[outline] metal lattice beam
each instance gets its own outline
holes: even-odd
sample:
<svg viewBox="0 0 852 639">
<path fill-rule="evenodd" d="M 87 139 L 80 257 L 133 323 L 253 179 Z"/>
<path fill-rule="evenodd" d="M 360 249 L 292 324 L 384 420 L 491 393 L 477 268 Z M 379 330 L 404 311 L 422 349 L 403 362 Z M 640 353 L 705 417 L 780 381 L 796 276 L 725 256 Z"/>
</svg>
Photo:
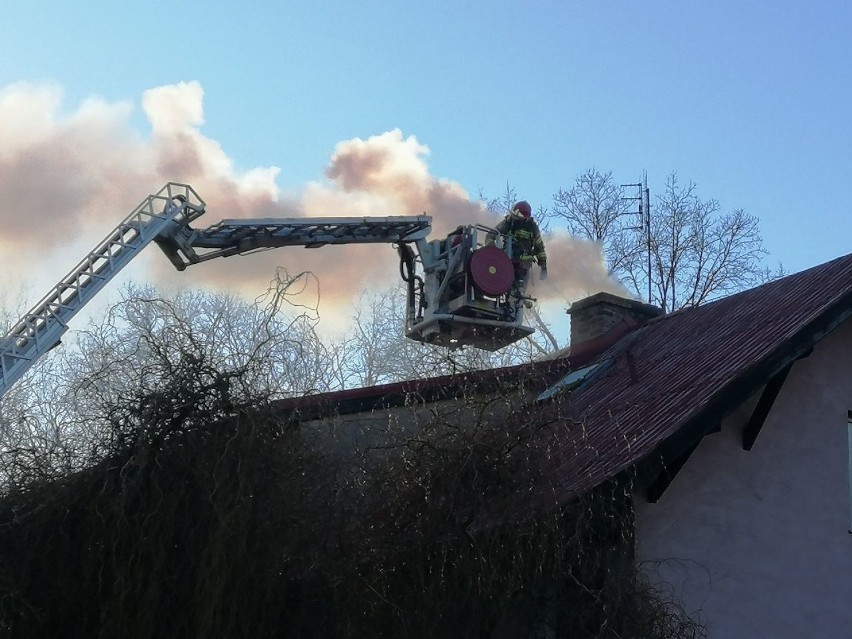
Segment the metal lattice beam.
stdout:
<svg viewBox="0 0 852 639">
<path fill-rule="evenodd" d="M 85 257 L 0 339 L 0 397 L 16 381 L 21 378 L 40 356 L 58 345 L 70 319 L 149 243 L 159 235 L 184 226 L 204 212 L 204 204 L 188 184 L 167 183 L 157 194 L 149 196 L 139 205 Z"/>
</svg>

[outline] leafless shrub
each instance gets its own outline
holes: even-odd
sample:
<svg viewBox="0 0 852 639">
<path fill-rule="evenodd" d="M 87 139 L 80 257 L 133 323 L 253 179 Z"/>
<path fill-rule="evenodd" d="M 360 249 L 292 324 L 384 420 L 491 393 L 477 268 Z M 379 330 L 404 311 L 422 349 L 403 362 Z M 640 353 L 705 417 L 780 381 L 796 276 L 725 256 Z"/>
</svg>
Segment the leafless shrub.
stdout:
<svg viewBox="0 0 852 639">
<path fill-rule="evenodd" d="M 673 638 L 698 636 L 695 625 L 665 607 L 638 583 L 632 557 L 632 512 L 629 486 L 610 484 L 569 500 L 558 494 L 546 462 L 559 453 L 560 434 L 572 424 L 564 419 L 558 399 L 546 411 L 522 402 L 525 379 L 515 377 L 495 389 L 470 384 L 458 398 L 425 404 L 413 395 L 406 405 L 367 416 L 384 425 L 367 438 L 346 431 L 353 426 L 334 414 L 308 422 L 277 399 L 286 394 L 266 368 L 291 365 L 276 340 L 292 340 L 299 325 L 266 323 L 264 336 L 246 353 L 229 319 L 200 303 L 188 315 L 171 301 L 130 295 L 114 321 L 88 336 L 101 349 L 85 362 L 88 375 L 73 378 L 74 425 L 88 444 L 73 447 L 72 461 L 5 448 L 7 474 L 0 501 L 0 628 L 9 637 L 402 637 L 515 637 L 520 636 Z M 121 338 L 125 320 L 142 329 L 131 342 Z M 49 431 L 33 421 L 34 433 Z"/>
</svg>

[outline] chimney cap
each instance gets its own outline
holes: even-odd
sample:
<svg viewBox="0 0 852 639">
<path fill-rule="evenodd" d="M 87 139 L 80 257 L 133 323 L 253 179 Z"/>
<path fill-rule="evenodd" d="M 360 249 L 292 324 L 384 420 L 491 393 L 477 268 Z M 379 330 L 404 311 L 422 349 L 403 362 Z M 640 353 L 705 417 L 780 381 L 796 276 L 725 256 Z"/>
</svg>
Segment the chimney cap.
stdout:
<svg viewBox="0 0 852 639">
<path fill-rule="evenodd" d="M 639 300 L 621 297 L 611 293 L 605 292 L 600 292 L 579 300 L 571 304 L 567 311 L 568 315 L 598 304 L 608 304 L 620 307 L 627 310 L 636 311 L 648 317 L 656 317 L 663 314 L 662 309 L 654 305 L 645 303 Z"/>
</svg>

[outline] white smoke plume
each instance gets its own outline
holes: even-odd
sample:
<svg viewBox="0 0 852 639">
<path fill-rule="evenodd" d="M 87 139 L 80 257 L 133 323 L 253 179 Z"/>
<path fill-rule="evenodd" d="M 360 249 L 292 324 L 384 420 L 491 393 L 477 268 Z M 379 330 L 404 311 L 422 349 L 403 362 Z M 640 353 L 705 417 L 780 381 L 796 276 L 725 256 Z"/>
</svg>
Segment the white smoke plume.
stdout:
<svg viewBox="0 0 852 639">
<path fill-rule="evenodd" d="M 4 263 L 46 253 L 67 245 L 71 237 L 92 246 L 148 194 L 155 192 L 168 180 L 191 184 L 207 204 L 207 213 L 196 224 L 204 227 L 223 218 L 321 216 L 413 215 L 425 213 L 433 217 L 433 237 L 439 237 L 460 224 L 477 223 L 496 224 L 497 220 L 456 182 L 431 176 L 426 160 L 430 150 L 415 138 L 395 129 L 372 137 L 339 142 L 332 154 L 323 179 L 305 185 L 294 195 L 284 198 L 276 182 L 280 170 L 272 165 L 240 172 L 220 145 L 200 132 L 204 123 L 203 88 L 195 81 L 154 88 L 144 93 L 141 105 L 151 131 L 143 133 L 130 124 L 135 105 L 90 97 L 71 112 L 64 112 L 59 86 L 16 83 L 0 89 L 0 248 Z M 151 278 L 189 286 L 204 285 L 241 291 L 250 298 L 262 293 L 280 265 L 292 272 L 313 271 L 319 279 L 323 305 L 343 314 L 362 290 L 389 285 L 397 276 L 397 255 L 390 245 L 361 245 L 308 250 L 289 248 L 204 263 L 178 275 L 154 247 L 145 252 Z M 548 248 L 551 278 L 537 293 L 555 290 L 564 297 L 618 288 L 606 275 L 598 246 L 563 236 L 550 238 Z"/>
</svg>

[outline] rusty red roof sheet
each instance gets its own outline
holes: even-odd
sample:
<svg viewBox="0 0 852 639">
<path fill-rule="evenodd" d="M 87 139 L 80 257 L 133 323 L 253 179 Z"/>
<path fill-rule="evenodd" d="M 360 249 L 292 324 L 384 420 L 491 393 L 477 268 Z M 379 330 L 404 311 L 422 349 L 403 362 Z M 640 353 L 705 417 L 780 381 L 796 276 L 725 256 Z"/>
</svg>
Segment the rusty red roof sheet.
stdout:
<svg viewBox="0 0 852 639">
<path fill-rule="evenodd" d="M 566 426 L 562 449 L 552 469 L 556 493 L 568 499 L 648 459 L 669 458 L 685 451 L 778 372 L 809 351 L 815 343 L 852 314 L 852 254 L 700 307 L 684 310 L 652 320 L 600 355 L 600 360 L 611 359 L 613 364 L 593 381 L 571 394 L 571 414 L 578 424 Z"/>
</svg>

